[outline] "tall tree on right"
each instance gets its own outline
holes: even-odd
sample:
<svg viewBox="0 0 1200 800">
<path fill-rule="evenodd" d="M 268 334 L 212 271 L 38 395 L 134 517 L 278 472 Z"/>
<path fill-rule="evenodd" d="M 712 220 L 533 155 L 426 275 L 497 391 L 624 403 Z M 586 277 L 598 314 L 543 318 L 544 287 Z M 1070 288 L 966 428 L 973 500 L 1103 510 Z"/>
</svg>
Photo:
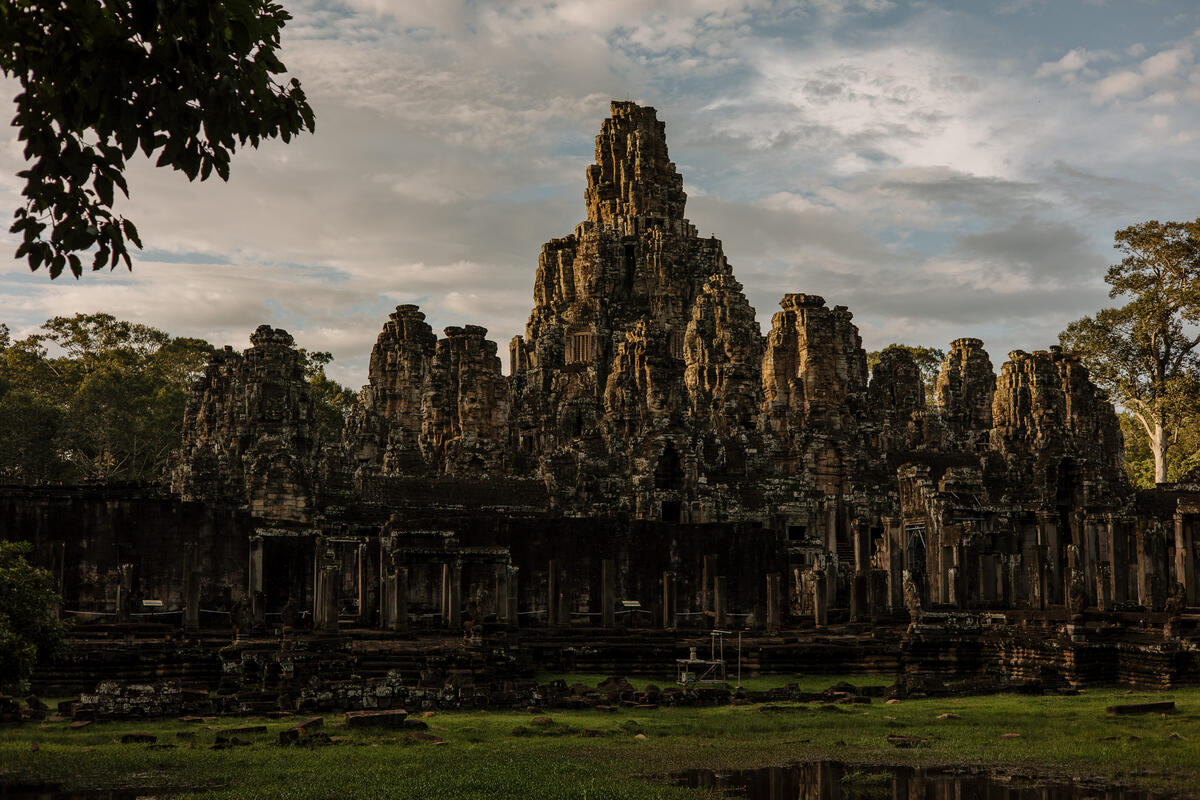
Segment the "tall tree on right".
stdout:
<svg viewBox="0 0 1200 800">
<path fill-rule="evenodd" d="M 1200 218 L 1190 222 L 1147 221 L 1115 232 L 1115 248 L 1125 254 L 1121 262 L 1109 268 L 1105 280 L 1111 287 L 1109 297 L 1127 301 L 1123 306 L 1105 309 L 1071 323 L 1059 338 L 1063 347 L 1079 355 L 1097 383 L 1138 422 L 1145 432 L 1154 463 L 1154 482 L 1169 481 L 1168 454 L 1178 441 L 1180 430 L 1200 416 L 1200 237 Z"/>
</svg>

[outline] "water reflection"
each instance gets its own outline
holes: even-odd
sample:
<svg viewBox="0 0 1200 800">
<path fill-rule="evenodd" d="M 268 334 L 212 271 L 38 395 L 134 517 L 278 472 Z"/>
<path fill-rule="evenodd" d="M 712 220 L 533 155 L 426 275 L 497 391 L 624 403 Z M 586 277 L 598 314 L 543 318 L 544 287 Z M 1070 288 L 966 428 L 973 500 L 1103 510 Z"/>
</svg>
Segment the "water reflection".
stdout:
<svg viewBox="0 0 1200 800">
<path fill-rule="evenodd" d="M 724 790 L 725 796 L 755 800 L 1159 800 L 1167 795 L 1103 785 L 1098 782 L 1076 783 L 1062 779 L 1046 781 L 1024 777 L 1002 776 L 937 769 L 902 767 L 883 768 L 854 766 L 830 762 L 818 762 L 782 767 L 777 766 L 751 770 L 693 770 L 673 776 L 673 783 L 680 786 Z"/>
<path fill-rule="evenodd" d="M 167 793 L 146 789 L 66 790 L 57 785 L 37 784 L 7 784 L 0 782 L 0 800 L 154 800 L 167 797 Z"/>
</svg>

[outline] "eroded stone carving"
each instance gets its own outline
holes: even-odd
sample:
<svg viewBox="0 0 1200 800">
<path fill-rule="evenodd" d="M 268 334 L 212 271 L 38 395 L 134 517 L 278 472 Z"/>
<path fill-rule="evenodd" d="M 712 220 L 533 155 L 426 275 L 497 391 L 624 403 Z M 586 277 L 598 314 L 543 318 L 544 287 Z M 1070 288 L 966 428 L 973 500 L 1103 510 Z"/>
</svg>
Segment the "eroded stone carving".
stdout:
<svg viewBox="0 0 1200 800">
<path fill-rule="evenodd" d="M 310 427 L 313 419 L 312 399 L 299 353 L 293 348 L 294 341 L 286 331 L 262 325 L 250 336 L 251 346 L 241 355 L 228 348 L 215 354 L 188 402 L 183 425 L 183 446 L 173 471 L 171 488 L 185 499 L 220 499 L 246 504 L 256 516 L 296 521 L 308 520 L 312 512 L 312 480 L 316 452 Z"/>
</svg>

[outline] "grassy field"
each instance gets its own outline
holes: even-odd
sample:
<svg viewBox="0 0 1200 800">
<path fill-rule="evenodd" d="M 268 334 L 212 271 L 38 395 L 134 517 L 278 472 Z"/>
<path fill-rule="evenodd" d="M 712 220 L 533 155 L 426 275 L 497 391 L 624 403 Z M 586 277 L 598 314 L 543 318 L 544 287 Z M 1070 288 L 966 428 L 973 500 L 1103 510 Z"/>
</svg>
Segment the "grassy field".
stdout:
<svg viewBox="0 0 1200 800">
<path fill-rule="evenodd" d="M 278 733 L 296 720 L 210 719 L 198 724 L 177 721 L 98 723 L 81 730 L 69 730 L 64 722 L 0 729 L 0 782 L 53 782 L 72 788 L 143 787 L 219 797 L 289 798 L 412 797 L 447 798 L 695 798 L 707 795 L 662 784 L 663 777 L 684 769 L 749 767 L 825 758 L 868 764 L 978 765 L 1091 775 L 1200 795 L 1200 688 L 1161 694 L 1108 689 L 1071 696 L 1002 696 L 912 700 L 889 705 L 877 700 L 868 705 L 781 704 L 692 709 L 550 712 L 551 724 L 534 724 L 529 712 L 440 712 L 426 720 L 439 743 L 405 733 L 348 731 L 338 715 L 325 715 L 325 731 L 336 738 L 332 747 L 284 747 L 277 744 Z M 1168 716 L 1107 717 L 1106 704 L 1175 700 L 1180 713 Z M 268 733 L 244 736 L 252 744 L 223 750 L 209 749 L 223 729 L 253 724 L 267 724 Z M 134 731 L 153 733 L 166 748 L 120 743 L 121 736 Z M 885 740 L 889 734 L 927 738 L 927 746 L 897 750 Z M 825 677 L 811 681 L 811 688 L 823 688 L 838 679 Z M 598 676 L 570 675 L 565 679 L 593 683 Z"/>
</svg>

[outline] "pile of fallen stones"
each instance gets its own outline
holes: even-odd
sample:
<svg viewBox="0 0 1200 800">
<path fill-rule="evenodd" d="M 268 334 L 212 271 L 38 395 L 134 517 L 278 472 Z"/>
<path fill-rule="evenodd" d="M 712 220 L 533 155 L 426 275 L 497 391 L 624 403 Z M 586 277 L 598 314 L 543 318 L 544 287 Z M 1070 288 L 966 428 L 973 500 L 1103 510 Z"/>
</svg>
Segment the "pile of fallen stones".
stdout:
<svg viewBox="0 0 1200 800">
<path fill-rule="evenodd" d="M 293 713 L 348 712 L 355 718 L 382 725 L 381 720 L 405 720 L 406 710 L 425 711 L 501 709 L 552 709 L 612 711 L 619 708 L 646 710 L 669 706 L 684 707 L 791 702 L 870 703 L 872 697 L 883 697 L 884 687 L 858 687 L 842 682 L 822 692 L 801 691 L 795 684 L 762 691 L 733 690 L 723 686 L 688 687 L 647 685 L 638 690 L 625 677 L 613 676 L 594 686 L 557 680 L 540 684 L 533 681 L 503 681 L 493 685 L 453 685 L 452 681 L 439 687 L 406 685 L 395 671 L 382 679 L 320 682 L 314 679 L 301 689 L 270 696 L 255 692 L 250 700 L 241 694 L 223 695 L 182 688 L 178 681 L 142 684 L 99 683 L 96 691 L 60 704 L 59 715 L 77 720 L 145 718 L 188 715 L 251 714 L 279 715 Z M 7 704 L 0 697 L 0 720 L 30 718 L 34 711 Z"/>
<path fill-rule="evenodd" d="M 25 697 L 23 703 L 12 696 L 0 695 L 0 725 L 11 724 L 18 724 L 24 721 L 31 720 L 40 721 L 46 719 L 49 709 L 40 699 L 32 695 Z"/>
</svg>

